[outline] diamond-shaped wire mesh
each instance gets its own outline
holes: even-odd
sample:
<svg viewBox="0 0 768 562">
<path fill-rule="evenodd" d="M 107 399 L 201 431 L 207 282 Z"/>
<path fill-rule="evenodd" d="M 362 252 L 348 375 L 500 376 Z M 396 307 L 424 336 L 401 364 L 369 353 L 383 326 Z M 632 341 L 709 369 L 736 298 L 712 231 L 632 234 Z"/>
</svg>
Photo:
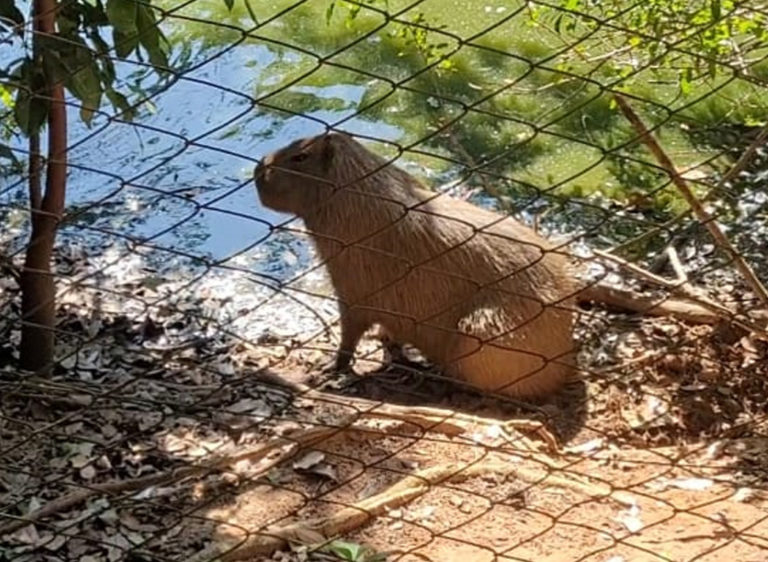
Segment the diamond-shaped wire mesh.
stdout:
<svg viewBox="0 0 768 562">
<path fill-rule="evenodd" d="M 18 369 L 21 312 L 18 276 L 29 239 L 28 175 L 8 168 L 0 179 L 0 334 L 0 559 L 19 561 L 217 560 L 652 561 L 766 560 L 768 553 L 768 498 L 765 494 L 766 312 L 758 279 L 768 279 L 765 124 L 768 116 L 767 4 L 758 1 L 700 3 L 717 18 L 688 17 L 699 3 L 618 3 L 437 0 L 242 2 L 167 1 L 151 5 L 171 47 L 170 67 L 161 75 L 145 60 L 113 58 L 120 84 L 139 114 L 131 122 L 102 108 L 88 128 L 78 122 L 79 102 L 69 97 L 68 194 L 56 245 L 56 364 L 47 376 Z M 341 344 L 340 313 L 347 332 L 366 331 L 346 372 L 323 369 Z M 546 394 L 530 402 L 508 394 L 529 380 Z M 18 55 L 12 30 L 0 38 L 2 66 Z M 559 326 L 574 317 L 573 340 L 563 349 Z M 21 161 L 30 151 L 16 136 L 9 145 Z M 649 14 L 663 15 L 664 27 L 647 27 Z M 293 141 L 316 139 L 274 156 Z"/>
</svg>

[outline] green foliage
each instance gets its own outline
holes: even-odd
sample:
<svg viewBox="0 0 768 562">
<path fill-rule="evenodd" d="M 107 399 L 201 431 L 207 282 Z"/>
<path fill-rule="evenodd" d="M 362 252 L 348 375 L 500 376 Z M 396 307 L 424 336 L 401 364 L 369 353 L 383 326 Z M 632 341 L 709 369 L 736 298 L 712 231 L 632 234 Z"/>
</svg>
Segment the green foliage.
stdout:
<svg viewBox="0 0 768 562">
<path fill-rule="evenodd" d="M 9 85 L 16 91 L 14 114 L 19 128 L 26 136 L 35 133 L 46 121 L 49 102 L 45 95 L 48 84 L 61 83 L 81 104 L 80 118 L 89 125 L 95 112 L 99 110 L 105 96 L 123 119 L 131 120 L 134 110 L 125 96 L 113 89 L 116 77 L 114 64 L 110 58 L 113 49 L 102 36 L 103 28 L 112 27 L 114 50 L 118 57 L 142 56 L 142 49 L 159 72 L 169 65 L 162 30 L 157 27 L 153 9 L 150 4 L 131 0 L 108 0 L 106 6 L 99 0 L 94 1 L 78 0 L 63 4 L 57 15 L 58 34 L 54 36 L 39 35 L 21 44 L 27 53 L 11 73 L 12 79 Z"/>
<path fill-rule="evenodd" d="M 24 22 L 24 18 L 23 14 L 15 5 L 13 0 L 0 0 L 0 31 L 4 32 L 10 29 L 9 25 L 13 25 L 13 27 L 17 28 L 17 34 L 23 35 L 23 31 L 21 28 Z"/>
<path fill-rule="evenodd" d="M 310 0 L 279 16 L 279 24 L 259 30 L 266 37 L 295 45 L 304 52 L 265 42 L 277 56 L 262 73 L 256 96 L 269 95 L 270 105 L 298 113 L 337 109 L 341 118 L 353 111 L 360 118 L 394 125 L 401 130 L 400 145 L 421 142 L 419 149 L 433 154 L 430 169 L 440 171 L 464 166 L 486 172 L 486 179 L 523 198 L 532 193 L 606 199 L 667 216 L 686 208 L 664 174 L 654 170 L 655 160 L 637 140 L 637 133 L 615 107 L 612 92 L 626 92 L 643 121 L 653 129 L 680 169 L 696 167 L 699 174 L 715 176 L 727 163 L 716 144 L 702 141 L 696 131 L 760 125 L 768 121 L 768 97 L 759 79 L 768 80 L 768 36 L 757 28 L 765 25 L 765 12 L 722 0 L 715 6 L 712 1 L 655 0 L 628 5 L 620 1 L 572 0 L 543 5 L 523 1 L 489 2 L 455 0 L 450 3 L 430 1 L 413 6 L 405 0 L 354 2 Z M 325 93 L 336 86 L 362 88 L 362 94 L 350 105 Z M 260 14 L 265 18 L 293 3 L 278 0 Z M 470 180 L 483 188 L 483 176 L 475 173 Z M 318 58 L 332 55 L 331 64 L 318 64 Z"/>
<path fill-rule="evenodd" d="M 100 110 L 105 99 L 110 103 L 119 117 L 125 120 L 132 120 L 136 109 L 125 94 L 114 89 L 117 76 L 112 57 L 143 60 L 148 59 L 154 71 L 163 76 L 167 75 L 169 46 L 150 0 L 105 0 L 77 0 L 61 3 L 56 16 L 57 36 L 24 34 L 24 27 L 28 25 L 22 12 L 13 0 L 0 0 L 0 33 L 14 28 L 18 37 L 12 47 L 18 47 L 23 56 L 6 69 L 0 69 L 0 100 L 9 110 L 19 131 L 28 136 L 38 132 L 46 122 L 49 110 L 48 88 L 50 84 L 62 83 L 68 92 L 81 102 L 80 117 L 89 126 L 95 113 Z M 16 164 L 16 158 L 5 144 L 0 144 L 0 159 L 9 159 Z M 11 133 L 6 114 L 0 114 L 3 137 L 8 138 Z M 235 0 L 224 0 L 225 6 L 231 10 Z M 103 35 L 111 30 L 111 44 Z"/>
<path fill-rule="evenodd" d="M 126 59 L 134 57 L 140 61 L 148 59 L 154 70 L 164 76 L 169 66 L 168 55 L 169 46 L 150 0 L 93 0 L 74 0 L 62 4 L 57 14 L 58 35 L 54 36 L 40 35 L 21 40 L 21 49 L 27 53 L 8 73 L 8 80 L 3 92 L 15 91 L 16 96 L 12 111 L 17 125 L 23 134 L 30 135 L 40 130 L 47 118 L 49 101 L 45 94 L 48 84 L 61 83 L 81 104 L 80 116 L 88 126 L 106 98 L 122 120 L 132 120 L 135 111 L 125 94 L 115 90 L 116 72 L 111 56 Z M 25 23 L 23 14 L 12 0 L 0 0 L 0 30 L 7 30 L 9 22 L 22 28 Z M 104 31 L 111 31 L 111 43 L 104 38 Z M 234 0 L 224 0 L 225 5 L 231 10 Z"/>
<path fill-rule="evenodd" d="M 325 546 L 322 550 L 329 553 L 346 562 L 385 562 L 386 558 L 386 553 L 378 553 L 369 547 L 355 543 L 348 542 L 340 540 L 335 540 Z"/>
<path fill-rule="evenodd" d="M 13 108 L 13 112 L 16 122 L 22 131 L 28 134 L 39 129 L 46 120 L 48 111 L 48 104 L 33 96 L 31 92 L 45 90 L 45 78 L 41 68 L 35 65 L 31 58 L 26 58 L 16 68 L 11 75 L 18 83 L 26 85 L 26 88 L 19 88 Z"/>
<path fill-rule="evenodd" d="M 355 20 L 365 5 L 376 7 L 379 5 L 386 10 L 389 6 L 388 0 L 362 0 L 355 2 L 351 2 L 344 0 L 329 0 L 325 15 L 326 24 L 330 23 L 336 10 L 337 4 L 346 11 L 345 24 L 348 28 L 352 26 Z"/>
<path fill-rule="evenodd" d="M 727 0 L 647 0 L 630 6 L 622 0 L 560 0 L 559 4 L 535 8 L 535 18 L 537 22 L 555 19 L 552 28 L 558 33 L 577 33 L 585 31 L 598 31 L 609 23 L 613 41 L 630 47 L 635 60 L 626 65 L 616 64 L 610 66 L 612 72 L 620 77 L 638 67 L 651 66 L 661 70 L 674 70 L 681 94 L 691 94 L 693 80 L 704 73 L 714 80 L 720 73 L 743 67 L 745 45 L 752 49 L 760 45 L 764 47 L 768 37 L 768 16 L 764 9 L 750 9 L 750 4 Z"/>
<path fill-rule="evenodd" d="M 18 169 L 22 164 L 8 145 L 7 142 L 13 134 L 13 130 L 10 123 L 14 105 L 12 94 L 9 88 L 0 83 L 0 162 L 6 161 L 10 162 L 12 168 Z M 1 70 L 0 72 L 0 77 L 4 76 Z"/>
</svg>

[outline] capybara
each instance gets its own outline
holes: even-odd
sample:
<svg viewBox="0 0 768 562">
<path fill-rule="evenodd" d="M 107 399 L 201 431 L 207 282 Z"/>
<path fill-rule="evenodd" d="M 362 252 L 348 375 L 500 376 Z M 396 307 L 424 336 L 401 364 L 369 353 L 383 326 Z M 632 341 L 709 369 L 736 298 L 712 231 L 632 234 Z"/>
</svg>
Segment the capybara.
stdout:
<svg viewBox="0 0 768 562">
<path fill-rule="evenodd" d="M 448 196 L 425 189 L 414 177 L 372 152 L 345 133 L 330 133 L 298 140 L 265 158 L 254 172 L 260 201 L 269 208 L 299 216 L 312 236 L 339 299 L 341 340 L 334 368 L 346 369 L 363 333 L 378 324 L 393 341 L 414 346 L 447 375 L 457 377 L 482 390 L 498 392 L 517 397 L 535 397 L 556 391 L 574 368 L 573 308 L 571 296 L 576 292 L 568 259 L 532 230 L 513 219 Z"/>
</svg>

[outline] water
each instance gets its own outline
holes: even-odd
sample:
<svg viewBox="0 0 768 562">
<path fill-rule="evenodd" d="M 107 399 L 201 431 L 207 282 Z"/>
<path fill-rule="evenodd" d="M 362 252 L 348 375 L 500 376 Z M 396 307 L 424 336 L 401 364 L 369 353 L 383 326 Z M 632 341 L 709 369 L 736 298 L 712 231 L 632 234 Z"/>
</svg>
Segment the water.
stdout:
<svg viewBox="0 0 768 562">
<path fill-rule="evenodd" d="M 70 153 L 67 204 L 68 219 L 59 230 L 58 255 L 86 259 L 87 265 L 78 277 L 69 279 L 74 286 L 98 279 L 115 287 L 133 287 L 150 279 L 161 278 L 160 296 L 170 303 L 195 295 L 208 294 L 212 304 L 205 313 L 215 317 L 220 325 L 245 337 L 257 338 L 267 332 L 293 336 L 320 326 L 337 312 L 322 270 L 315 267 L 308 239 L 272 229 L 292 219 L 260 206 L 252 180 L 253 167 L 262 156 L 300 137 L 322 133 L 329 124 L 348 118 L 353 110 L 309 112 L 306 116 L 279 116 L 255 106 L 252 96 L 261 71 L 276 56 L 261 45 L 243 44 L 223 52 L 199 49 L 195 68 L 150 101 L 131 124 L 98 115 L 89 129 L 80 121 L 77 107 L 68 108 Z M 20 253 L 27 241 L 26 183 L 21 176 L 0 177 L 1 240 L 7 254 Z M 342 126 L 347 131 L 396 141 L 401 131 L 390 125 L 352 118 Z M 343 84 L 325 88 L 300 88 L 319 97 L 344 98 L 353 107 L 365 92 L 363 87 Z M 26 140 L 17 138 L 10 145 L 25 159 Z M 119 76 L 128 76 L 136 69 L 128 63 L 117 63 Z M 146 89 L 158 78 L 149 73 L 140 81 Z M 130 302 L 116 302 L 115 311 L 129 312 Z"/>
<path fill-rule="evenodd" d="M 237 326 L 238 331 L 257 336 L 274 325 L 291 334 L 296 325 L 316 325 L 313 312 L 327 310 L 327 298 L 321 302 L 306 293 L 329 294 L 320 271 L 313 269 L 313 256 L 305 238 L 273 229 L 291 218 L 260 207 L 252 181 L 253 166 L 262 156 L 298 138 L 322 132 L 327 125 L 343 121 L 344 131 L 399 142 L 405 133 L 396 126 L 378 120 L 353 117 L 356 107 L 366 93 L 366 84 L 296 85 L 291 91 L 328 100 L 341 100 L 343 109 L 310 111 L 301 116 L 270 111 L 254 103 L 255 91 L 276 79 L 263 71 L 280 56 L 290 63 L 292 54 L 277 55 L 263 44 L 245 43 L 205 48 L 193 42 L 184 48 L 191 52 L 191 70 L 143 107 L 131 125 L 100 114 L 89 129 L 80 121 L 77 107 L 69 108 L 70 169 L 67 204 L 70 220 L 60 228 L 59 254 L 86 257 L 91 264 L 86 275 L 107 277 L 115 284 L 139 282 L 150 274 L 164 279 L 167 289 L 162 295 L 202 293 L 215 295 L 221 305 L 213 312 Z M 20 252 L 26 242 L 26 187 L 21 177 L 0 177 L 0 252 Z M 117 62 L 117 70 L 123 81 L 117 88 L 124 92 L 137 85 L 149 90 L 156 86 L 157 75 L 139 71 L 131 62 Z M 559 229 L 574 238 L 591 228 L 587 214 L 575 201 L 571 213 L 562 212 Z M 619 215 L 591 217 L 616 238 Z M 0 67 L 17 55 L 5 48 L 0 53 Z M 474 202 L 493 207 L 494 200 L 477 196 Z M 15 138 L 11 145 L 23 152 L 27 143 Z M 300 303 L 280 292 L 292 288 Z M 521 214 L 530 223 L 534 207 Z M 531 200 L 545 203 L 536 193 Z"/>
<path fill-rule="evenodd" d="M 83 238 L 103 244 L 105 236 L 113 240 L 128 238 L 191 253 L 221 264 L 270 236 L 270 227 L 289 218 L 261 207 L 252 184 L 253 165 L 264 155 L 300 137 L 318 134 L 325 129 L 323 123 L 333 123 L 351 116 L 352 110 L 311 112 L 305 116 L 287 116 L 281 119 L 253 105 L 252 96 L 262 68 L 274 60 L 274 55 L 264 46 L 242 44 L 219 55 L 216 51 L 201 51 L 196 68 L 152 100 L 152 112 L 145 111 L 131 124 L 98 116 L 89 130 L 79 119 L 76 106 L 69 109 L 71 153 L 67 201 L 69 211 L 81 211 L 75 222 L 62 227 L 62 238 Z M 344 130 L 394 140 L 401 133 L 393 126 L 354 119 L 344 122 Z M 22 179 L 12 177 L 0 179 L 0 204 L 4 207 L 24 205 L 25 186 L 17 183 Z M 339 86 L 312 89 L 315 96 L 342 98 L 356 105 L 365 91 L 361 86 Z M 26 143 L 16 140 L 12 146 L 23 150 Z M 215 56 L 211 63 L 202 61 Z"/>
</svg>

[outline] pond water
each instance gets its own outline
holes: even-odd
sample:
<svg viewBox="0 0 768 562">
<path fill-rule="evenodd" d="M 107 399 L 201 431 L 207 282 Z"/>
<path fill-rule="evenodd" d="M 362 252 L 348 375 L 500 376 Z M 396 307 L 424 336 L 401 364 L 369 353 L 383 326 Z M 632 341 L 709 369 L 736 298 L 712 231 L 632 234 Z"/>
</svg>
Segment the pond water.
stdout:
<svg viewBox="0 0 768 562">
<path fill-rule="evenodd" d="M 189 280 L 188 294 L 206 291 L 223 300 L 215 315 L 230 321 L 245 335 L 257 337 L 267 331 L 298 333 L 298 325 L 316 324 L 319 309 L 327 318 L 336 308 L 319 302 L 303 291 L 328 293 L 321 270 L 311 270 L 312 254 L 306 239 L 284 232 L 272 231 L 272 227 L 292 219 L 260 206 L 252 179 L 253 167 L 262 156 L 300 137 L 323 132 L 323 124 L 348 119 L 352 110 L 320 111 L 278 119 L 254 106 L 252 100 L 261 69 L 275 57 L 263 46 L 244 44 L 221 52 L 199 49 L 193 68 L 152 100 L 151 111 L 143 110 L 132 124 L 97 116 L 89 129 L 80 121 L 76 105 L 69 109 L 70 142 L 67 212 L 73 217 L 59 229 L 59 254 L 88 257 L 87 275 L 106 278 L 117 285 L 140 282 L 149 271 L 178 288 L 179 278 Z M 27 241 L 26 181 L 22 176 L 0 177 L 1 238 L 8 253 L 21 252 Z M 401 133 L 395 126 L 353 118 L 344 122 L 343 130 L 395 141 Z M 364 90 L 360 87 L 340 85 L 323 91 L 320 87 L 311 92 L 318 97 L 328 95 L 357 103 Z M 299 297 L 285 298 L 271 288 L 298 277 Z M 26 141 L 14 138 L 10 146 L 25 155 Z M 120 62 L 118 68 L 125 76 L 134 70 Z M 147 74 L 145 86 L 157 77 Z"/>
<path fill-rule="evenodd" d="M 300 137 L 317 134 L 324 130 L 323 122 L 332 123 L 348 118 L 353 111 L 318 111 L 279 120 L 253 106 L 252 100 L 261 69 L 275 58 L 264 46 L 243 44 L 222 53 L 200 50 L 194 68 L 152 100 L 152 112 L 144 111 L 132 124 L 96 117 L 89 130 L 79 119 L 76 107 L 70 108 L 70 169 L 67 200 L 69 212 L 76 212 L 76 220 L 61 228 L 62 241 L 84 240 L 89 244 L 130 239 L 199 256 L 216 263 L 225 262 L 268 237 L 271 227 L 290 218 L 261 207 L 252 182 L 253 165 L 264 155 Z M 400 133 L 395 126 L 352 118 L 344 123 L 343 130 L 396 141 Z M 26 188 L 22 177 L 0 178 L 0 206 L 24 208 Z M 357 103 L 364 92 L 360 86 L 339 86 L 329 89 L 327 95 Z M 25 144 L 16 138 L 14 147 L 24 150 Z M 327 94 L 318 88 L 312 93 L 320 98 Z M 274 271 L 274 267 L 263 263 L 264 268 Z"/>
<path fill-rule="evenodd" d="M 69 109 L 70 169 L 67 203 L 70 220 L 61 226 L 59 254 L 89 257 L 89 275 L 107 276 L 117 283 L 138 281 L 149 274 L 166 279 L 180 275 L 191 283 L 184 291 L 209 291 L 223 300 L 215 315 L 232 319 L 241 331 L 258 335 L 271 326 L 312 323 L 315 311 L 332 309 L 311 299 L 307 292 L 328 294 L 320 271 L 312 268 L 312 253 L 306 239 L 289 232 L 276 231 L 273 227 L 292 219 L 259 206 L 252 179 L 253 167 L 262 156 L 300 137 L 316 134 L 341 121 L 345 131 L 402 143 L 410 123 L 421 117 L 417 103 L 404 112 L 394 101 L 378 114 L 367 113 L 365 120 L 355 116 L 356 108 L 370 91 L 360 75 L 344 80 L 344 73 L 325 76 L 322 68 L 316 81 L 294 85 L 291 93 L 311 96 L 323 110 L 301 109 L 302 116 L 270 111 L 253 103 L 265 84 L 275 83 L 275 68 L 286 70 L 284 78 L 307 61 L 288 51 L 278 55 L 263 42 L 179 41 L 173 57 L 184 59 L 184 71 L 173 84 L 154 95 L 131 124 L 109 119 L 106 114 L 97 116 L 89 129 L 80 121 L 76 105 Z M 602 201 L 586 206 L 573 196 L 548 218 L 545 227 L 575 236 L 586 232 L 592 242 L 609 245 L 652 225 L 642 210 L 633 215 Z M 591 165 L 593 147 L 568 141 L 565 153 L 559 144 L 537 146 L 541 153 L 530 152 L 531 167 L 541 178 L 559 166 L 567 177 L 585 169 L 596 171 L 582 180 L 594 187 L 606 182 L 605 168 Z M 21 251 L 26 243 L 26 186 L 22 177 L 0 176 L 0 241 L 9 253 Z M 458 144 L 471 151 L 476 143 L 508 155 L 503 134 L 518 135 L 517 129 L 484 129 L 490 122 L 478 122 L 478 135 L 470 118 Z M 130 62 L 117 62 L 120 91 L 156 90 L 158 77 Z M 486 90 L 508 77 L 496 59 L 478 67 L 489 80 Z M 528 220 L 546 204 L 537 191 L 521 215 Z M 303 304 L 276 291 L 289 281 Z M 0 51 L 0 68 L 19 54 L 8 48 Z M 531 108 L 554 105 L 530 93 Z M 567 143 L 562 135 L 543 135 L 550 143 Z M 443 166 L 440 178 L 451 177 L 459 169 Z M 477 195 L 475 202 L 492 206 L 495 200 Z M 22 139 L 14 139 L 12 146 L 23 152 L 26 146 Z M 540 187 L 547 189 L 557 179 L 545 179 Z M 511 101 L 528 98 L 515 92 Z M 385 123 L 386 114 L 401 116 Z M 468 86 L 454 79 L 457 90 Z M 766 205 L 760 199 L 756 213 Z M 424 111 L 431 110 L 428 96 Z"/>
</svg>

